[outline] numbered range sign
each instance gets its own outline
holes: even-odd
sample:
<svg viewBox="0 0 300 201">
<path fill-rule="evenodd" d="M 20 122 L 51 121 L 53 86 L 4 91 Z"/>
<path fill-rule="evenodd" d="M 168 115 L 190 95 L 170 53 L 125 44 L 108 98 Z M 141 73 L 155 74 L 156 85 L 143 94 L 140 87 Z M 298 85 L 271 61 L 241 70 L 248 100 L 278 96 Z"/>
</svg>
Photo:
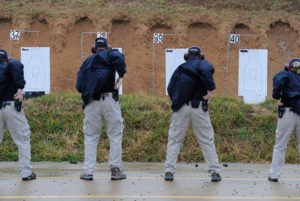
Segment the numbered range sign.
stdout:
<svg viewBox="0 0 300 201">
<path fill-rule="evenodd" d="M 97 38 L 102 37 L 107 39 L 108 33 L 106 32 L 97 32 Z"/>
<path fill-rule="evenodd" d="M 238 44 L 240 41 L 240 34 L 230 34 L 229 37 L 229 42 L 232 44 Z"/>
<path fill-rule="evenodd" d="M 17 30 L 11 30 L 10 33 L 10 39 L 13 40 L 19 40 L 21 33 L 21 31 Z"/>
<path fill-rule="evenodd" d="M 154 33 L 153 36 L 153 43 L 163 43 L 163 33 Z"/>
</svg>

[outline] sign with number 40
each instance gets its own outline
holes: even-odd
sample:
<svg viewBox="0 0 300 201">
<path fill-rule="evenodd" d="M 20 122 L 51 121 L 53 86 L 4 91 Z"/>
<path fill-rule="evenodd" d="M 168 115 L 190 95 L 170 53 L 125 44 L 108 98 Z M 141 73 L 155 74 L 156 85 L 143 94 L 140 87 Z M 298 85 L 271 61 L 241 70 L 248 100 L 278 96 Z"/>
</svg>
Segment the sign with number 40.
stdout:
<svg viewBox="0 0 300 201">
<path fill-rule="evenodd" d="M 240 34 L 230 34 L 229 37 L 229 42 L 232 44 L 238 44 L 240 41 Z"/>
</svg>

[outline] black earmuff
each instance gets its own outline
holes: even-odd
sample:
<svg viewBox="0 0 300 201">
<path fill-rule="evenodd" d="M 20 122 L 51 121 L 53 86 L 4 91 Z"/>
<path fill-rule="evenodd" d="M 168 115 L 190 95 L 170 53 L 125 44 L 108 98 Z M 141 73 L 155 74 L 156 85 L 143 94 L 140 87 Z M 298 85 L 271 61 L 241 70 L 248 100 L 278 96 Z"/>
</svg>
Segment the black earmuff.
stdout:
<svg viewBox="0 0 300 201">
<path fill-rule="evenodd" d="M 97 53 L 97 48 L 94 46 L 91 47 L 91 51 L 93 54 Z M 108 51 L 112 50 L 112 46 L 110 45 L 108 45 L 106 49 Z"/>
<path fill-rule="evenodd" d="M 189 58 L 189 53 L 185 53 L 184 55 L 184 59 L 186 62 Z"/>
<path fill-rule="evenodd" d="M 0 50 L 0 53 L 1 61 L 4 61 L 9 62 L 9 60 L 7 52 L 4 50 Z"/>
<path fill-rule="evenodd" d="M 184 54 L 184 60 L 187 61 L 189 59 L 190 55 L 188 52 Z M 205 55 L 201 53 L 200 53 L 198 57 L 200 60 L 204 60 L 205 59 Z"/>
<path fill-rule="evenodd" d="M 91 49 L 91 51 L 94 55 L 96 52 L 96 47 L 92 46 Z"/>
<path fill-rule="evenodd" d="M 204 60 L 205 59 L 205 55 L 201 53 L 200 52 L 199 58 L 200 60 Z"/>
<path fill-rule="evenodd" d="M 287 63 L 284 67 L 285 72 L 286 71 L 290 71 L 290 67 Z"/>
</svg>

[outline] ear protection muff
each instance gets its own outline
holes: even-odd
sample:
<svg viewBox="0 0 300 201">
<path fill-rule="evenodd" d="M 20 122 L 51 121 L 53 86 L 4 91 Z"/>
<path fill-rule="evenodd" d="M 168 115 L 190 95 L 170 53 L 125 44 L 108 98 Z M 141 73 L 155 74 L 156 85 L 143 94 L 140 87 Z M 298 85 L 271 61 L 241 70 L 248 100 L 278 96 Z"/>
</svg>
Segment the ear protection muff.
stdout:
<svg viewBox="0 0 300 201">
<path fill-rule="evenodd" d="M 184 55 L 184 59 L 186 62 L 189 58 L 189 53 L 185 53 Z"/>
<path fill-rule="evenodd" d="M 294 69 L 298 69 L 296 70 L 300 69 L 300 59 L 296 58 L 294 58 L 290 60 L 289 64 L 286 64 L 284 68 L 286 71 L 290 71 Z"/>
<path fill-rule="evenodd" d="M 97 48 L 94 46 L 91 47 L 91 51 L 93 54 L 97 53 Z M 106 49 L 108 51 L 112 50 L 112 46 L 110 45 L 108 45 Z"/>
<path fill-rule="evenodd" d="M 6 51 L 4 50 L 0 50 L 0 56 L 2 61 L 10 62 L 9 61 L 9 59 Z"/>
<path fill-rule="evenodd" d="M 290 71 L 290 68 L 288 64 L 287 63 L 284 67 L 285 72 L 286 71 Z"/>
<path fill-rule="evenodd" d="M 91 47 L 91 51 L 94 55 L 96 52 L 96 47 L 94 46 Z"/>
</svg>

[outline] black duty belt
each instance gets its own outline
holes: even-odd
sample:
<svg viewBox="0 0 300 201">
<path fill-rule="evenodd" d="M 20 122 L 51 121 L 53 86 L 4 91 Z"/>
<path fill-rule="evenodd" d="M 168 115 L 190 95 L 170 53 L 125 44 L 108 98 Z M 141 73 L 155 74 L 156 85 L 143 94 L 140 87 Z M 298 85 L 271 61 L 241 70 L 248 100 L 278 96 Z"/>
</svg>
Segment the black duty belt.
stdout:
<svg viewBox="0 0 300 201">
<path fill-rule="evenodd" d="M 94 97 L 93 100 L 97 100 L 98 101 L 102 99 L 103 100 L 106 98 L 104 97 L 109 97 L 109 92 L 107 93 L 101 93 L 100 96 Z"/>
<path fill-rule="evenodd" d="M 296 113 L 296 111 L 292 108 L 288 107 L 284 107 L 285 110 L 288 111 L 292 111 L 290 112 Z"/>
<path fill-rule="evenodd" d="M 0 109 L 5 108 L 7 106 L 11 106 L 12 102 L 2 102 L 0 105 Z"/>
<path fill-rule="evenodd" d="M 285 111 L 289 111 L 295 113 L 297 112 L 292 108 L 290 107 L 286 107 L 282 106 L 284 107 L 278 107 L 281 108 Z"/>
</svg>

